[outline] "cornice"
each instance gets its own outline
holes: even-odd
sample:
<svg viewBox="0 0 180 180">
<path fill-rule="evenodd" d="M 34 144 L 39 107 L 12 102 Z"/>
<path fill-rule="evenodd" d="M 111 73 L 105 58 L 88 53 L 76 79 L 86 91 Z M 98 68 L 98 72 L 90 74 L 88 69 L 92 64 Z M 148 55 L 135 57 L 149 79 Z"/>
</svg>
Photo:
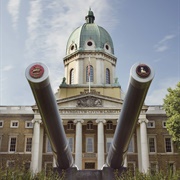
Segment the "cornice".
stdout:
<svg viewBox="0 0 180 180">
<path fill-rule="evenodd" d="M 95 56 L 99 56 L 97 55 L 102 56 L 109 59 L 112 64 L 116 64 L 117 58 L 114 56 L 103 51 L 83 51 L 79 50 L 63 58 L 64 63 L 65 65 L 75 60 L 74 58 L 81 58 L 81 56 L 86 56 L 86 54 L 88 58 L 90 56 L 88 55 Z"/>
<path fill-rule="evenodd" d="M 71 97 L 60 99 L 57 100 L 58 105 L 59 104 L 70 101 L 75 100 L 84 99 L 82 98 L 90 97 L 98 99 L 105 100 L 118 103 L 122 104 L 123 102 L 123 100 L 115 98 L 114 98 L 107 96 L 102 95 L 98 94 L 88 93 L 86 94 L 82 94 Z"/>
</svg>

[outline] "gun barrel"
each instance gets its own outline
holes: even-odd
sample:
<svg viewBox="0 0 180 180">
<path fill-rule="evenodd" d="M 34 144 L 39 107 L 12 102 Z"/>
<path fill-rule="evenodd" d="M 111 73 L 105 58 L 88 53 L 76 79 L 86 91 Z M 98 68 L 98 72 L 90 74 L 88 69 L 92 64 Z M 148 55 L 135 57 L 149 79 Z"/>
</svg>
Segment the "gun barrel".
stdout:
<svg viewBox="0 0 180 180">
<path fill-rule="evenodd" d="M 130 71 L 130 79 L 127 93 L 126 94 L 122 109 L 120 113 L 120 114 L 115 132 L 113 140 L 110 147 L 106 161 L 106 165 L 112 168 L 116 169 L 120 169 L 123 165 L 124 159 L 127 152 L 129 143 L 136 126 L 140 112 L 142 108 L 148 89 L 152 80 L 154 76 L 154 71 L 148 66 L 144 64 L 137 63 L 132 66 L 132 67 Z"/>
<path fill-rule="evenodd" d="M 49 77 L 49 72 L 47 66 L 41 63 L 33 63 L 27 67 L 25 74 L 31 88 L 38 107 L 38 109 L 42 118 L 43 124 L 51 144 L 52 150 L 56 159 L 57 167 L 61 169 L 66 169 L 73 166 L 73 158 L 68 144 L 64 130 L 64 128 L 60 117 L 59 112 L 55 98 L 50 84 Z"/>
</svg>

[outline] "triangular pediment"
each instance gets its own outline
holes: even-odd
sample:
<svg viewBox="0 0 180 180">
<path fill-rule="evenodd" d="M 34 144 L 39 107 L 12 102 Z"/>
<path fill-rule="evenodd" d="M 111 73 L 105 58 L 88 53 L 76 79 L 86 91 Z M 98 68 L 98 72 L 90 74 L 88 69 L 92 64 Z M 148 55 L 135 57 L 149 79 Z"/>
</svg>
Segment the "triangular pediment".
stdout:
<svg viewBox="0 0 180 180">
<path fill-rule="evenodd" d="M 93 108 L 100 109 L 98 108 L 113 109 L 122 109 L 123 101 L 122 99 L 110 97 L 109 96 L 101 95 L 100 93 L 96 93 L 92 92 L 93 93 L 85 92 L 87 93 L 82 93 L 78 95 L 65 98 L 60 99 L 56 99 L 58 105 L 60 109 L 63 108 L 67 109 L 78 108 L 78 109 L 83 108 Z M 142 110 L 142 112 L 146 112 L 149 106 L 143 105 Z M 36 104 L 32 106 L 32 109 L 37 109 L 37 105 Z"/>
<path fill-rule="evenodd" d="M 86 94 L 81 94 L 79 95 L 66 98 L 62 99 L 58 99 L 57 102 L 58 106 L 63 107 L 75 107 L 79 108 L 84 107 L 98 107 L 96 108 L 103 107 L 121 107 L 123 102 L 121 99 L 118 99 L 102 95 L 98 94 L 88 93 L 84 93 Z"/>
</svg>

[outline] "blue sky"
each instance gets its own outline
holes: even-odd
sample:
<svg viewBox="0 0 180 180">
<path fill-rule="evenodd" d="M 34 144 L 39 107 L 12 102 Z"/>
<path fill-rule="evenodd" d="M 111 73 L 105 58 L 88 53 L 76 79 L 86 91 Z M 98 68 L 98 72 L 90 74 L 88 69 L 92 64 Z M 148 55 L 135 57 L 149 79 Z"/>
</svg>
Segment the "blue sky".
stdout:
<svg viewBox="0 0 180 180">
<path fill-rule="evenodd" d="M 51 83 L 55 93 L 62 81 L 64 74 L 63 58 L 65 54 L 66 43 L 72 31 L 86 22 L 84 19 L 90 6 L 93 11 L 95 16 L 95 23 L 105 28 L 110 34 L 114 43 L 115 55 L 118 59 L 116 69 L 116 74 L 123 91 L 126 92 L 129 78 L 129 72 L 132 65 L 137 62 L 143 62 L 151 65 L 155 70 L 155 76 L 148 93 L 146 100 L 146 105 L 162 105 L 164 96 L 167 92 L 168 86 L 173 88 L 180 80 L 180 0 L 110 0 L 75 0 L 30 0 L 26 1 L 22 0 L 0 0 L 0 83 L 0 105 L 31 105 L 35 103 L 29 86 L 25 77 L 25 70 L 28 65 L 34 62 L 42 62 L 49 66 Z"/>
</svg>

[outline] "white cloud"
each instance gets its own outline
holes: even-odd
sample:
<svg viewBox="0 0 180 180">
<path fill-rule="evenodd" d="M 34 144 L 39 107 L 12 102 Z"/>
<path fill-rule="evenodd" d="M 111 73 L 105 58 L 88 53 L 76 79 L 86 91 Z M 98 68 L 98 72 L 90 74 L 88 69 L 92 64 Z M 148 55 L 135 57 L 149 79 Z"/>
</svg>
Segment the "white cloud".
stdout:
<svg viewBox="0 0 180 180">
<path fill-rule="evenodd" d="M 26 42 L 27 50 L 27 54 L 26 54 L 29 59 L 33 59 L 37 46 L 35 46 L 36 39 L 41 35 L 38 33 L 38 29 L 41 23 L 40 22 L 41 15 L 42 11 L 41 0 L 37 0 L 35 1 L 30 1 L 29 3 L 30 7 L 29 10 L 29 14 L 27 18 L 27 25 L 28 37 L 28 41 Z"/>
<path fill-rule="evenodd" d="M 7 7 L 8 11 L 12 18 L 12 25 L 15 30 L 17 29 L 17 25 L 19 16 L 19 9 L 21 0 L 9 0 Z"/>
<path fill-rule="evenodd" d="M 4 72 L 7 71 L 5 72 L 12 70 L 14 67 L 11 65 L 7 65 L 9 66 L 6 66 L 2 68 L 2 72 Z"/>
<path fill-rule="evenodd" d="M 53 89 L 57 89 L 57 88 L 60 83 L 64 73 L 63 58 L 65 55 L 66 45 L 68 38 L 74 29 L 86 22 L 85 21 L 85 17 L 87 14 L 90 6 L 94 13 L 95 17 L 99 17 L 94 21 L 98 24 L 97 20 L 103 23 L 104 19 L 104 15 L 111 16 L 109 12 L 114 13 L 114 9 L 113 11 L 111 5 L 107 0 L 103 1 L 89 0 L 84 1 L 82 0 L 76 0 L 76 6 L 74 6 L 74 0 L 47 0 L 45 3 L 41 0 L 37 0 L 35 1 L 31 1 L 30 4 L 31 5 L 29 15 L 27 19 L 28 23 L 28 29 L 29 37 L 26 44 L 27 50 L 26 57 L 29 62 L 40 61 L 45 63 L 49 66 L 51 73 Z M 108 27 L 107 20 L 106 22 L 105 22 Z M 110 20 L 109 23 L 113 23 Z M 103 13 L 106 12 L 106 14 Z"/>
<path fill-rule="evenodd" d="M 167 35 L 154 46 L 156 52 L 163 52 L 167 50 L 168 48 L 169 50 L 168 42 L 176 36 L 172 34 L 168 35 Z"/>
<path fill-rule="evenodd" d="M 145 102 L 145 104 L 150 105 L 162 105 L 163 103 L 163 99 L 167 93 L 167 88 L 163 88 L 162 86 L 162 88 L 154 90 L 151 94 L 147 95 Z"/>
<path fill-rule="evenodd" d="M 160 42 L 159 40 L 159 44 L 162 43 L 163 43 L 174 38 L 176 36 L 172 34 L 170 35 L 168 35 L 164 37 Z"/>
<path fill-rule="evenodd" d="M 156 88 L 149 93 L 148 94 L 145 101 L 145 104 L 150 105 L 161 105 L 163 104 L 163 100 L 168 92 L 167 90 L 169 87 L 174 88 L 177 84 L 179 80 L 177 79 L 179 78 L 170 78 L 166 79 L 163 79 L 162 82 L 160 82 L 158 87 L 154 87 Z"/>
<path fill-rule="evenodd" d="M 27 16 L 28 31 L 29 35 L 32 35 L 33 32 L 36 31 L 36 30 L 38 27 L 40 23 L 39 20 L 40 22 L 40 17 L 42 10 L 41 4 L 41 0 L 37 0 L 35 1 L 30 1 L 30 10 L 28 18 Z"/>
</svg>

